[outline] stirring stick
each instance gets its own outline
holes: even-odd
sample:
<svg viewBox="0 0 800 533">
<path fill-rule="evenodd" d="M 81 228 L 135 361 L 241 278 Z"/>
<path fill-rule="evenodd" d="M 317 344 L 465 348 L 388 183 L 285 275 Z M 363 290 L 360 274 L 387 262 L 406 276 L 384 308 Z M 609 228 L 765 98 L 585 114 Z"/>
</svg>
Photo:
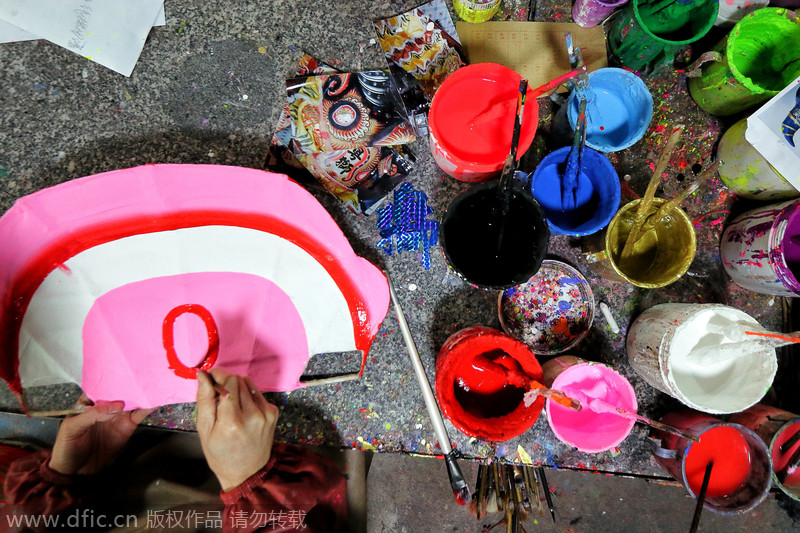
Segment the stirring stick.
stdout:
<svg viewBox="0 0 800 533">
<path fill-rule="evenodd" d="M 697 530 L 709 483 L 713 462 L 709 462 L 706 467 L 700 492 L 698 496 L 694 514 L 690 530 L 690 533 L 696 533 Z"/>
<path fill-rule="evenodd" d="M 587 408 L 599 413 L 609 413 L 616 414 L 625 418 L 636 421 L 657 429 L 667 432 L 672 433 L 695 442 L 699 442 L 699 437 L 693 434 L 662 422 L 656 421 L 614 405 L 606 401 L 599 398 L 587 398 L 583 402 Z"/>
<path fill-rule="evenodd" d="M 636 241 L 631 238 L 637 234 L 644 223 L 651 206 L 658 185 L 661 180 L 662 175 L 671 158 L 673 150 L 679 139 L 682 133 L 684 126 L 681 124 L 674 128 L 656 164 L 655 168 L 644 195 L 641 199 L 634 217 L 630 232 L 626 241 L 621 255 L 620 260 L 623 261 L 629 258 L 633 251 L 633 246 Z"/>
<path fill-rule="evenodd" d="M 531 381 L 530 386 L 531 388 L 523 397 L 526 407 L 528 407 L 534 402 L 536 397 L 541 396 L 552 400 L 557 403 L 573 410 L 580 411 L 582 407 L 580 402 L 568 396 L 562 391 L 547 388 L 542 384 L 536 381 Z"/>
<path fill-rule="evenodd" d="M 453 492 L 457 502 L 461 505 L 468 504 L 472 498 L 472 494 L 456 461 L 444 423 L 443 419 L 423 366 L 409 327 L 388 273 L 384 271 L 389 287 L 391 300 L 393 304 L 402 335 L 404 339 L 412 364 L 428 413 L 441 448 L 443 452 Z"/>
<path fill-rule="evenodd" d="M 779 450 L 781 453 L 785 453 L 800 440 L 800 431 L 798 431 L 788 439 L 782 444 L 779 446 Z"/>
</svg>

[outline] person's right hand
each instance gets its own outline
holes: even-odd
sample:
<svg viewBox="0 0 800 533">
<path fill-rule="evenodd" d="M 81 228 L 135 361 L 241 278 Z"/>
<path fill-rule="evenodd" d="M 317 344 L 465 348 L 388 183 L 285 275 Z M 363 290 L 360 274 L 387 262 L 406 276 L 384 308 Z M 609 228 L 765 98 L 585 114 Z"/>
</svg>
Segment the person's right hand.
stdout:
<svg viewBox="0 0 800 533">
<path fill-rule="evenodd" d="M 212 369 L 210 375 L 202 371 L 198 371 L 197 410 L 197 428 L 203 451 L 210 468 L 218 479 L 223 491 L 229 491 L 243 482 L 269 462 L 278 416 L 278 408 L 267 401 L 255 386 L 250 378 L 232 374 L 220 369 Z M 218 395 L 213 386 L 212 379 L 229 391 L 229 397 Z"/>
</svg>

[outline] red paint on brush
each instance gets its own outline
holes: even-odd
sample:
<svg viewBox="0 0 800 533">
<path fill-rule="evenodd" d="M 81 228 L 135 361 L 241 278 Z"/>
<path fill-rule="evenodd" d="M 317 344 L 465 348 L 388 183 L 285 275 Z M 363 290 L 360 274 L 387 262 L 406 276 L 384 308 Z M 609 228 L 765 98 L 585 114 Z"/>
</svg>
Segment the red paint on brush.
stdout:
<svg viewBox="0 0 800 533">
<path fill-rule="evenodd" d="M 497 330 L 479 326 L 458 331 L 448 339 L 440 351 L 436 371 L 436 393 L 444 415 L 460 430 L 467 435 L 493 441 L 503 441 L 523 433 L 536 422 L 544 404 L 544 399 L 538 399 L 529 409 L 524 406 L 523 397 L 527 389 L 518 385 L 531 380 L 541 381 L 543 376 L 541 367 L 534 356 L 524 344 Z"/>
<path fill-rule="evenodd" d="M 735 427 L 722 426 L 710 429 L 702 434 L 699 442 L 692 444 L 688 450 L 685 462 L 686 478 L 690 488 L 697 495 L 701 488 L 706 466 L 710 461 L 715 465 L 712 471 L 706 496 L 710 498 L 718 498 L 732 494 L 744 484 L 751 471 L 751 458 L 749 445 L 744 437 Z"/>
</svg>

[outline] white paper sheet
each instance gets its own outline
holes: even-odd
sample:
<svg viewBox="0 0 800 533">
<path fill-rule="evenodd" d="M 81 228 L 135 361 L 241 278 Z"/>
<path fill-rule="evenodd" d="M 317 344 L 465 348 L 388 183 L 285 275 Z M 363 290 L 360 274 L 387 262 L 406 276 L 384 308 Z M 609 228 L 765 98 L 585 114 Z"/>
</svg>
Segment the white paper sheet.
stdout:
<svg viewBox="0 0 800 533">
<path fill-rule="evenodd" d="M 792 134 L 797 128 L 797 122 L 800 122 L 800 76 L 770 100 L 748 118 L 745 138 L 784 178 L 800 191 L 800 132 Z M 784 137 L 784 131 L 791 135 L 794 146 Z M 783 126 L 786 120 L 790 122 L 790 126 Z M 791 112 L 794 119 L 788 119 Z"/>
<path fill-rule="evenodd" d="M 133 2 L 126 0 L 29 0 L 22 2 L 15 0 L 0 0 L 0 21 L 6 23 L 0 27 L 0 42 L 23 39 L 15 38 L 7 39 L 6 31 L 11 33 L 12 37 L 21 30 L 32 36 L 27 38 L 43 38 L 129 77 L 137 61 L 151 26 L 165 23 L 163 0 L 137 0 Z"/>
</svg>

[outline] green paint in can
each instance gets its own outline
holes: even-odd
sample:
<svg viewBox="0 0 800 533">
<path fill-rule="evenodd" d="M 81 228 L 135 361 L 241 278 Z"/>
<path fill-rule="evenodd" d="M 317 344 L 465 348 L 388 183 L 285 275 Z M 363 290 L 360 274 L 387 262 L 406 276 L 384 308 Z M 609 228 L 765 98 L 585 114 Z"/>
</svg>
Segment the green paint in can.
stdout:
<svg viewBox="0 0 800 533">
<path fill-rule="evenodd" d="M 730 33 L 713 48 L 719 55 L 718 59 L 701 66 L 701 76 L 690 78 L 688 85 L 691 96 L 700 107 L 711 114 L 722 116 L 732 115 L 771 98 L 800 75 L 800 18 L 792 11 L 782 8 L 762 8 L 746 16 L 734 26 Z"/>
<path fill-rule="evenodd" d="M 608 39 L 610 52 L 626 67 L 636 70 L 641 70 L 662 62 L 671 64 L 677 51 L 683 46 L 699 40 L 708 33 L 715 21 L 718 13 L 718 0 L 632 0 L 611 23 L 608 30 Z"/>
</svg>

